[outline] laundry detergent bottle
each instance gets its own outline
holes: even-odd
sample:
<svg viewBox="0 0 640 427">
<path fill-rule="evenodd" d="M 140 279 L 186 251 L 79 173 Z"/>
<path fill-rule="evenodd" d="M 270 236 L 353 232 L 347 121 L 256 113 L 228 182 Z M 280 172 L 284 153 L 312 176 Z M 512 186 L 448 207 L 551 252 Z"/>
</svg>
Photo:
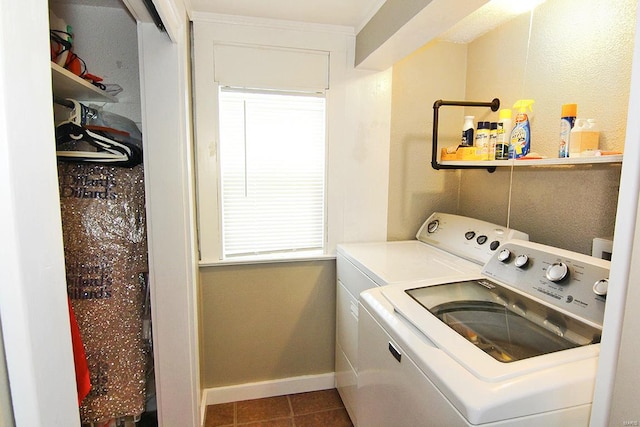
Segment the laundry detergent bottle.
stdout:
<svg viewBox="0 0 640 427">
<path fill-rule="evenodd" d="M 531 112 L 534 100 L 530 99 L 523 99 L 516 102 L 513 107 L 517 112 L 515 119 L 515 125 L 511 133 L 509 149 L 509 159 L 517 159 L 525 156 L 530 152 L 531 142 L 531 128 L 527 111 Z"/>
</svg>

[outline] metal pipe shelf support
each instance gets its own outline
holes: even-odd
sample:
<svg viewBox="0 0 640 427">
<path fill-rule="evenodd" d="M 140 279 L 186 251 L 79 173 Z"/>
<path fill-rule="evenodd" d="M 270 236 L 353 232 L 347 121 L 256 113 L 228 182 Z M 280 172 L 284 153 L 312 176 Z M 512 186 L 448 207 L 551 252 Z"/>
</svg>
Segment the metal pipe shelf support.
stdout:
<svg viewBox="0 0 640 427">
<path fill-rule="evenodd" d="M 500 101 L 498 98 L 494 98 L 491 102 L 455 101 L 438 100 L 434 102 L 433 107 L 434 111 L 433 122 L 432 147 L 432 160 L 431 162 L 432 168 L 437 170 L 444 169 L 482 169 L 486 168 L 490 173 L 495 171 L 496 167 L 494 166 L 490 167 L 484 166 L 467 165 L 463 166 L 443 165 L 439 163 L 437 158 L 438 146 L 438 130 L 439 108 L 443 106 L 483 107 L 491 108 L 492 111 L 497 111 L 500 107 Z"/>
</svg>

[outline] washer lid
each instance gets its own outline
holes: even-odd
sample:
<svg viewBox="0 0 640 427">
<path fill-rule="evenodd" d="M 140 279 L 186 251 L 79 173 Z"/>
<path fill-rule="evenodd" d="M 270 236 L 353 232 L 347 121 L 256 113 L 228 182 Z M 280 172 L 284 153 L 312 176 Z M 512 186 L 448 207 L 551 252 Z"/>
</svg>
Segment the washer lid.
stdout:
<svg viewBox="0 0 640 427">
<path fill-rule="evenodd" d="M 599 351 L 600 329 L 557 311 L 536 300 L 484 278 L 421 286 L 415 284 L 395 285 L 382 288 L 381 292 L 399 314 L 438 347 L 480 379 L 491 382 L 495 382 L 573 361 L 597 356 Z"/>
<path fill-rule="evenodd" d="M 423 307 L 468 341 L 499 362 L 507 363 L 581 346 L 600 342 L 600 330 L 567 316 L 561 315 L 542 304 L 486 279 L 480 279 L 409 289 L 404 291 Z"/>
</svg>

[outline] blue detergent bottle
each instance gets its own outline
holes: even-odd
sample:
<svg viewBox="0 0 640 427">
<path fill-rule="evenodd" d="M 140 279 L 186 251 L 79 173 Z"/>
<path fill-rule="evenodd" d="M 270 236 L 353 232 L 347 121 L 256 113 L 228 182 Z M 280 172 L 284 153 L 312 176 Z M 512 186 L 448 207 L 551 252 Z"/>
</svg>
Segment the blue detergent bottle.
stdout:
<svg viewBox="0 0 640 427">
<path fill-rule="evenodd" d="M 522 99 L 524 100 L 519 100 L 514 104 L 513 108 L 518 110 L 515 119 L 515 125 L 511 133 L 509 149 L 509 159 L 517 159 L 525 156 L 530 152 L 531 142 L 531 129 L 527 111 L 533 111 L 532 106 L 535 101 L 531 99 Z"/>
</svg>

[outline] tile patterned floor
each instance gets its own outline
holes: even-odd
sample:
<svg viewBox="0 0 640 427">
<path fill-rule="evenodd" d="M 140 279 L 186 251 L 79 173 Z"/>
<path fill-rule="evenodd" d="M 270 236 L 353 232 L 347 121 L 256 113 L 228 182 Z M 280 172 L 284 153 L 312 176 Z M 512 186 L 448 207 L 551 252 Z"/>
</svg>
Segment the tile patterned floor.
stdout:
<svg viewBox="0 0 640 427">
<path fill-rule="evenodd" d="M 206 414 L 205 427 L 337 427 L 349 427 L 353 426 L 336 389 L 318 391 L 220 404 L 207 406 Z"/>
</svg>

